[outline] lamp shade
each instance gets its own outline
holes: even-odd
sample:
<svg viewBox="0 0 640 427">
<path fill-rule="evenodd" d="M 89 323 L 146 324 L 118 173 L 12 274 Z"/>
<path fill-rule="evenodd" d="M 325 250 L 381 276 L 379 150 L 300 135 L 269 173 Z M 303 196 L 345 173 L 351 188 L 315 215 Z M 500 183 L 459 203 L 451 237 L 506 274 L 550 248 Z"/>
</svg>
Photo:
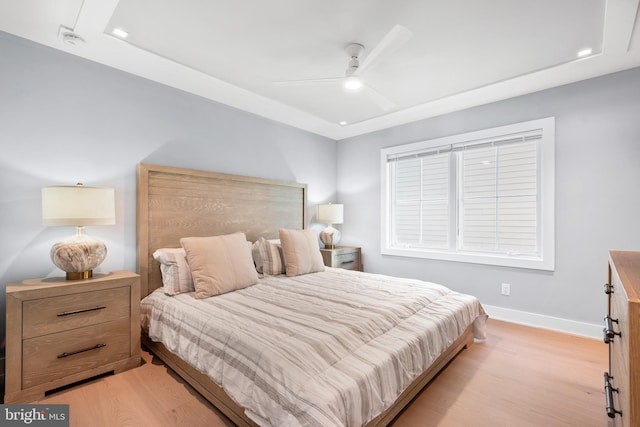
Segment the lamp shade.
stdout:
<svg viewBox="0 0 640 427">
<path fill-rule="evenodd" d="M 327 224 L 343 224 L 343 204 L 324 204 L 318 206 L 318 223 Z"/>
<path fill-rule="evenodd" d="M 42 212 L 43 224 L 49 226 L 70 226 L 103 225 L 115 224 L 115 201 L 114 188 L 90 187 L 79 184 L 75 186 L 58 186 L 46 187 L 42 189 Z"/>
</svg>

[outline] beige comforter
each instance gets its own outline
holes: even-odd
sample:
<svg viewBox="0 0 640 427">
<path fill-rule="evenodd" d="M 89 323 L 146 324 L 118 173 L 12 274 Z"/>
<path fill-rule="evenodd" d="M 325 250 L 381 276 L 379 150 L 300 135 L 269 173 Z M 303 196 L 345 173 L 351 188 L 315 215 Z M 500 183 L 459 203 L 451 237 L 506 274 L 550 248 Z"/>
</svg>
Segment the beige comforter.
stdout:
<svg viewBox="0 0 640 427">
<path fill-rule="evenodd" d="M 168 296 L 158 289 L 142 301 L 142 322 L 152 340 L 159 341 L 223 388 L 229 396 L 246 409 L 247 416 L 262 426 L 360 426 L 374 418 L 392 404 L 403 390 L 435 360 L 473 322 L 484 321 L 482 307 L 475 297 L 454 292 L 440 285 L 420 281 L 329 268 L 325 271 L 295 277 L 271 276 L 261 278 L 259 285 L 198 301 L 193 293 Z"/>
</svg>

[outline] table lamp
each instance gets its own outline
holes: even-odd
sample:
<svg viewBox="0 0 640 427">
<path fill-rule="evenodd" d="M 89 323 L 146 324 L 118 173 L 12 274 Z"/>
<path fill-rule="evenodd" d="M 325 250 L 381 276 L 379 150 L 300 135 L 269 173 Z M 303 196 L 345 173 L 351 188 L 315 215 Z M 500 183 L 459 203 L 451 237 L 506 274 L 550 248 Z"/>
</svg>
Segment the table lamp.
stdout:
<svg viewBox="0 0 640 427">
<path fill-rule="evenodd" d="M 54 186 L 42 188 L 42 212 L 43 224 L 49 226 L 76 226 L 76 235 L 54 245 L 51 250 L 51 259 L 56 266 L 66 272 L 66 280 L 72 280 L 92 278 L 92 270 L 103 262 L 107 253 L 106 245 L 99 240 L 87 235 L 83 227 L 89 225 L 108 225 L 115 224 L 114 188 L 90 187 L 79 183 L 74 186 Z"/>
<path fill-rule="evenodd" d="M 326 228 L 320 232 L 320 239 L 323 243 L 325 248 L 331 249 L 335 248 L 341 237 L 340 231 L 332 227 L 333 224 L 343 224 L 343 204 L 323 204 L 318 206 L 318 222 L 327 224 Z"/>
</svg>

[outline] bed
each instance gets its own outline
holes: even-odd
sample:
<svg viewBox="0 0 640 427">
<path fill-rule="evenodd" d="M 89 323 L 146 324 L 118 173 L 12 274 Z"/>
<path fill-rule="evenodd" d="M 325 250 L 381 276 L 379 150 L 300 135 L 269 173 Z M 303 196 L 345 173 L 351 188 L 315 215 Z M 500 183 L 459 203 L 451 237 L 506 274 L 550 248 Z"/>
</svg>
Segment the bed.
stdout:
<svg viewBox="0 0 640 427">
<path fill-rule="evenodd" d="M 483 338 L 484 313 L 476 298 L 457 293 L 437 284 L 359 272 L 312 266 L 307 274 L 305 262 L 290 264 L 292 241 L 307 235 L 307 185 L 140 163 L 138 170 L 137 223 L 138 265 L 141 281 L 142 342 L 156 355 L 238 426 L 272 425 L 388 425 L 439 371 L 476 338 Z M 283 252 L 282 268 L 286 263 L 287 274 L 257 274 L 257 283 L 211 297 L 196 298 L 197 292 L 166 292 L 157 251 L 179 249 L 183 242 L 196 279 L 198 274 L 192 242 L 229 239 L 238 244 L 240 233 L 247 246 L 235 246 L 234 253 L 251 252 L 259 243 Z"/>
</svg>

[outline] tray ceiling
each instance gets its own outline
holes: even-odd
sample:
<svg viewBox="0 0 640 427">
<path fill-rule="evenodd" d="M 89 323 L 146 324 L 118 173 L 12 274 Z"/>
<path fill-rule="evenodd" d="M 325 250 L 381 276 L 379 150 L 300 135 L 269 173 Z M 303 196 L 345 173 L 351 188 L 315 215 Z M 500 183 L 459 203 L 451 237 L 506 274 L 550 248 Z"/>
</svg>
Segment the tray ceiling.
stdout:
<svg viewBox="0 0 640 427">
<path fill-rule="evenodd" d="M 179 1 L 161 0 L 0 0 L 0 30 L 284 123 L 335 139 L 339 139 L 630 68 L 640 66 L 640 52 L 637 17 L 639 0 L 539 0 L 534 2 L 449 0 L 445 2 L 428 0 L 329 0 L 314 2 L 296 0 L 242 1 L 199 0 Z M 361 76 L 367 87 L 353 93 L 344 89 L 341 82 L 350 59 L 344 48 L 351 42 L 365 46 L 359 63 L 367 63 L 367 55 L 375 52 Z M 405 39 L 398 41 L 390 32 L 398 25 L 407 30 Z M 337 78 L 333 81 L 278 84 L 283 81 L 314 79 Z M 127 32 L 127 37 L 114 35 L 115 28 Z M 383 49 L 390 39 L 393 49 Z"/>
</svg>

